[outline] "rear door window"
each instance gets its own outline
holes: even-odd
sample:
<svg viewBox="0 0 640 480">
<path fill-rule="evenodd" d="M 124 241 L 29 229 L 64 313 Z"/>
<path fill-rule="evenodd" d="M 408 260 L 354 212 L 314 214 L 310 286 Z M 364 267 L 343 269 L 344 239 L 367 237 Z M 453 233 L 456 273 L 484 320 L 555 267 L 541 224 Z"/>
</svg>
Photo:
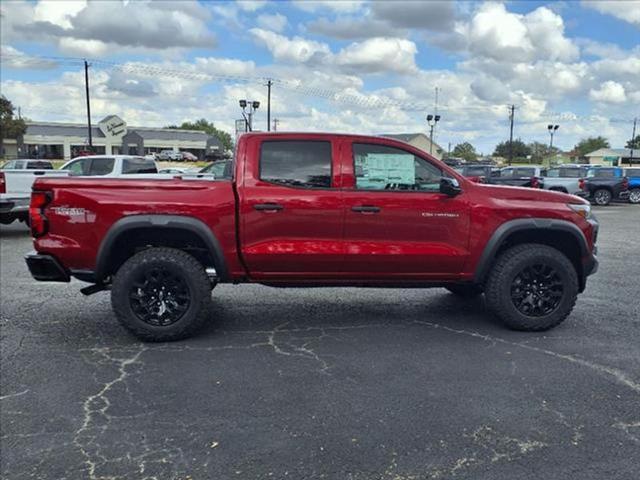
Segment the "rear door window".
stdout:
<svg viewBox="0 0 640 480">
<path fill-rule="evenodd" d="M 293 187 L 310 188 L 327 188 L 331 187 L 332 158 L 331 153 L 331 143 L 324 141 L 264 141 L 261 146 L 259 178 L 264 181 Z"/>
<path fill-rule="evenodd" d="M 88 175 L 90 163 L 91 163 L 91 159 L 81 159 L 73 162 L 66 166 L 65 170 L 69 170 L 72 176 L 77 176 Z"/>
<path fill-rule="evenodd" d="M 153 160 L 142 157 L 136 157 L 134 158 L 127 158 L 123 160 L 123 174 L 138 174 L 153 173 L 157 173 L 157 168 L 155 163 Z"/>
<path fill-rule="evenodd" d="M 110 174 L 113 171 L 115 160 L 114 158 L 92 158 L 91 161 L 91 167 L 90 165 L 89 175 L 96 176 L 102 176 Z"/>
<path fill-rule="evenodd" d="M 625 175 L 629 177 L 640 177 L 640 168 L 629 168 L 625 170 Z"/>
</svg>

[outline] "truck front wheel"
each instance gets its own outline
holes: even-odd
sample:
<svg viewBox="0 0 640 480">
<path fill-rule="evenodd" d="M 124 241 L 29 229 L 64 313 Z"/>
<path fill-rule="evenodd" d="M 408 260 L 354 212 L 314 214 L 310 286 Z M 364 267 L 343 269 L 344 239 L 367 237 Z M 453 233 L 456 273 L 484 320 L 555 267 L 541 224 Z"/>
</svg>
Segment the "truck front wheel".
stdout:
<svg viewBox="0 0 640 480">
<path fill-rule="evenodd" d="M 522 244 L 509 249 L 498 257 L 489 275 L 485 289 L 485 296 L 488 308 L 495 313 L 505 325 L 516 330 L 531 331 L 540 331 L 549 329 L 558 325 L 571 313 L 578 294 L 578 280 L 576 271 L 570 260 L 559 250 L 545 245 L 535 244 Z"/>
<path fill-rule="evenodd" d="M 204 268 L 194 257 L 183 251 L 169 248 L 149 248 L 130 257 L 120 268 L 114 277 L 111 293 L 112 307 L 119 322 L 141 340 L 155 342 L 179 340 L 195 333 L 209 317 L 211 299 L 210 282 Z"/>
</svg>

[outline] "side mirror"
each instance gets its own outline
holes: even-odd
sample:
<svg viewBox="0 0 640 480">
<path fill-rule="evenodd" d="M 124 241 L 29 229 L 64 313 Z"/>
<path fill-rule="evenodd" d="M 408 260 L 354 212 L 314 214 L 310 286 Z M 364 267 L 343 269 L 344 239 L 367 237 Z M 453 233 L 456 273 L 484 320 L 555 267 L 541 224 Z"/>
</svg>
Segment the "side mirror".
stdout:
<svg viewBox="0 0 640 480">
<path fill-rule="evenodd" d="M 457 179 L 446 177 L 442 177 L 440 180 L 440 185 L 439 192 L 447 195 L 453 197 L 461 193 L 462 190 Z"/>
</svg>

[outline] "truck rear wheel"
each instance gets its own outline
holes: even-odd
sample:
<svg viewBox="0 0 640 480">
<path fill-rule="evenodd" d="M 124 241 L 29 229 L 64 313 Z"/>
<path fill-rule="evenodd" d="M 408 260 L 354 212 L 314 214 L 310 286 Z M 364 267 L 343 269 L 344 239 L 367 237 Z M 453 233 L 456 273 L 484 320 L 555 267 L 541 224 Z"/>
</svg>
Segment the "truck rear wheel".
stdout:
<svg viewBox="0 0 640 480">
<path fill-rule="evenodd" d="M 210 288 L 210 281 L 203 266 L 192 256 L 180 250 L 168 248 L 150 248 L 132 256 L 121 266 L 114 278 L 111 293 L 112 307 L 119 322 L 141 340 L 155 342 L 180 340 L 194 334 L 209 317 L 211 297 Z"/>
<path fill-rule="evenodd" d="M 602 206 L 606 206 L 611 202 L 612 196 L 611 192 L 606 189 L 599 189 L 594 192 L 593 198 L 596 204 Z"/>
<path fill-rule="evenodd" d="M 635 188 L 630 191 L 629 198 L 629 202 L 633 204 L 639 204 L 640 202 L 640 188 Z"/>
<path fill-rule="evenodd" d="M 576 301 L 578 292 L 578 280 L 576 271 L 572 263 L 562 252 L 549 246 L 537 244 L 522 244 L 505 251 L 496 261 L 486 283 L 485 294 L 487 305 L 500 319 L 504 324 L 513 329 L 527 331 L 540 331 L 552 328 L 561 323 L 571 312 Z"/>
</svg>

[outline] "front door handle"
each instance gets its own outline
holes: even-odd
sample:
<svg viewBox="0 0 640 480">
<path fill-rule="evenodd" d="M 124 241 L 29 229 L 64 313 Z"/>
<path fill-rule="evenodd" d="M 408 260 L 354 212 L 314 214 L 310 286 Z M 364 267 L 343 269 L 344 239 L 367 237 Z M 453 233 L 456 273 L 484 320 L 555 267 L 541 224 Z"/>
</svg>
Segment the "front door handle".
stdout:
<svg viewBox="0 0 640 480">
<path fill-rule="evenodd" d="M 355 212 L 364 213 L 378 213 L 382 210 L 380 208 L 376 206 L 366 205 L 362 205 L 358 206 L 354 206 L 350 209 Z"/>
<path fill-rule="evenodd" d="M 284 209 L 285 208 L 281 205 L 276 203 L 265 203 L 261 204 L 257 204 L 253 205 L 253 209 L 260 211 L 270 211 L 274 212 L 279 211 Z"/>
</svg>

